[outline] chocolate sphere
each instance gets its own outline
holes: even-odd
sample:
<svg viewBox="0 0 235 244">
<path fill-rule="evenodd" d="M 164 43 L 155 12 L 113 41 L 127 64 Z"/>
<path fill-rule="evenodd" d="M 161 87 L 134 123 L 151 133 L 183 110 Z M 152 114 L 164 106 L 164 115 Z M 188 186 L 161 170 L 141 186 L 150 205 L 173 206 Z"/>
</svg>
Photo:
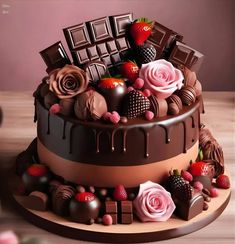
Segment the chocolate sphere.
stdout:
<svg viewBox="0 0 235 244">
<path fill-rule="evenodd" d="M 27 192 L 29 193 L 33 191 L 37 191 L 46 192 L 48 188 L 49 182 L 51 180 L 52 176 L 49 170 L 46 166 L 39 164 L 32 164 L 24 173 L 22 177 L 22 180 L 26 189 Z"/>
<path fill-rule="evenodd" d="M 51 109 L 50 108 L 53 104 L 58 103 L 59 100 L 53 92 L 50 91 L 45 95 L 44 100 L 44 104 L 47 109 Z"/>
<path fill-rule="evenodd" d="M 120 112 L 122 107 L 122 101 L 127 91 L 127 88 L 125 83 L 122 79 L 110 78 L 103 78 L 99 83 L 99 89 L 100 93 L 104 96 L 107 103 L 108 109 L 109 112 L 115 111 Z"/>
<path fill-rule="evenodd" d="M 81 223 L 89 224 L 92 218 L 94 220 L 98 217 L 101 205 L 100 201 L 99 200 L 93 193 L 87 192 L 81 192 L 83 193 L 79 193 L 71 200 L 69 208 L 70 212 L 70 216 L 72 220 L 76 222 Z"/>
</svg>

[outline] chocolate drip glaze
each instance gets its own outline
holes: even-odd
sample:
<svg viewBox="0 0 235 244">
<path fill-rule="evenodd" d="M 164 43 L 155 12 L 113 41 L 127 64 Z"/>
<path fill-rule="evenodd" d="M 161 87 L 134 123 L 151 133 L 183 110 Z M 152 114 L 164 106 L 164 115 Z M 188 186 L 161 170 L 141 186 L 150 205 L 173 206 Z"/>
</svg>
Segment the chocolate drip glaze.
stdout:
<svg viewBox="0 0 235 244">
<path fill-rule="evenodd" d="M 37 100 L 37 114 L 40 118 L 38 121 L 38 137 L 43 144 L 50 150 L 60 156 L 69 160 L 87 163 L 90 164 L 113 165 L 135 165 L 154 162 L 166 159 L 177 155 L 181 153 L 186 153 L 188 148 L 192 147 L 194 143 L 198 140 L 198 135 L 200 124 L 200 115 L 199 106 L 200 100 L 197 100 L 193 105 L 185 107 L 181 110 L 180 114 L 173 116 L 167 116 L 155 119 L 149 122 L 144 119 L 137 119 L 129 120 L 125 125 L 121 124 L 116 125 L 106 124 L 100 121 L 96 122 L 82 121 L 66 117 L 62 115 L 55 115 L 51 116 L 47 109 Z M 58 133 L 61 133 L 61 141 L 58 140 Z M 65 135 L 69 135 L 68 141 Z M 42 133 L 47 130 L 47 134 Z"/>
</svg>

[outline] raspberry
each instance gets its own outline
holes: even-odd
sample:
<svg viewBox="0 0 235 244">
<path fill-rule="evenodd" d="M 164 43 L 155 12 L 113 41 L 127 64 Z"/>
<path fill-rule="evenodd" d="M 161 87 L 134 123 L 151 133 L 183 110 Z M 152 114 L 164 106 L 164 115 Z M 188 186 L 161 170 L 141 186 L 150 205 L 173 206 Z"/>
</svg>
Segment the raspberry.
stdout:
<svg viewBox="0 0 235 244">
<path fill-rule="evenodd" d="M 54 104 L 50 107 L 49 112 L 52 114 L 56 114 L 60 112 L 61 108 L 59 104 L 57 103 Z"/>
<path fill-rule="evenodd" d="M 113 221 L 112 216 L 108 214 L 105 214 L 102 219 L 103 224 L 109 226 L 107 225 L 112 225 Z"/>
<path fill-rule="evenodd" d="M 137 78 L 134 83 L 133 86 L 134 88 L 138 90 L 142 88 L 144 85 L 144 80 L 141 78 Z"/>
<path fill-rule="evenodd" d="M 223 189 L 227 189 L 230 188 L 230 181 L 228 176 L 223 174 L 221 175 L 219 175 L 216 180 L 216 186 Z"/>
<path fill-rule="evenodd" d="M 201 191 L 202 191 L 203 187 L 203 184 L 201 182 L 197 181 L 196 180 L 193 184 L 193 187 L 198 190 Z"/>
<path fill-rule="evenodd" d="M 117 124 L 120 120 L 120 115 L 115 111 L 114 110 L 109 118 L 110 120 L 113 124 Z"/>
<path fill-rule="evenodd" d="M 145 118 L 150 121 L 151 120 L 154 118 L 154 113 L 153 112 L 148 110 L 148 111 L 145 112 Z"/>
<path fill-rule="evenodd" d="M 191 182 L 193 179 L 193 177 L 190 172 L 183 170 L 181 170 L 181 177 L 183 177 L 183 179 L 189 182 Z"/>
<path fill-rule="evenodd" d="M 211 188 L 210 193 L 210 197 L 214 197 L 213 198 L 218 196 L 219 194 L 218 190 L 215 188 Z"/>
<path fill-rule="evenodd" d="M 124 186 L 122 185 L 117 185 L 114 190 L 113 195 L 114 199 L 118 201 L 122 201 L 126 200 L 128 196 L 127 197 L 127 193 Z"/>
</svg>

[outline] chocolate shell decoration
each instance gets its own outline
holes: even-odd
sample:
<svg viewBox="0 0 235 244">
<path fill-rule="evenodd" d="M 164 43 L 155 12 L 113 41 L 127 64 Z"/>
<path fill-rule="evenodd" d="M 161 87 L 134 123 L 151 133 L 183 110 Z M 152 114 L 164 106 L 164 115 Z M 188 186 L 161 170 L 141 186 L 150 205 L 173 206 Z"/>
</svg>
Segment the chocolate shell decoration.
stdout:
<svg viewBox="0 0 235 244">
<path fill-rule="evenodd" d="M 204 161 L 209 164 L 214 166 L 214 169 L 215 173 L 214 177 L 216 177 L 224 172 L 224 160 L 223 151 L 221 147 L 208 129 L 204 128 L 202 128 L 200 129 L 199 140 L 199 144 L 203 152 L 203 161 Z"/>
<path fill-rule="evenodd" d="M 183 107 L 181 99 L 176 95 L 175 94 L 171 95 L 168 99 L 167 97 L 168 109 L 168 114 L 173 115 L 174 115 L 178 114 Z"/>
<path fill-rule="evenodd" d="M 196 99 L 196 93 L 193 87 L 189 86 L 185 86 L 176 94 L 180 97 L 183 104 L 188 106 L 194 103 L 195 103 Z"/>
<path fill-rule="evenodd" d="M 69 204 L 71 199 L 75 194 L 75 190 L 72 186 L 66 185 L 60 185 L 56 187 L 52 193 L 52 208 L 55 213 L 62 216 L 68 216 L 69 214 Z"/>
<path fill-rule="evenodd" d="M 168 105 L 165 99 L 159 99 L 154 96 L 155 95 L 151 95 L 149 98 L 150 104 L 150 110 L 154 113 L 155 117 L 162 117 L 167 115 L 168 107 Z"/>
</svg>

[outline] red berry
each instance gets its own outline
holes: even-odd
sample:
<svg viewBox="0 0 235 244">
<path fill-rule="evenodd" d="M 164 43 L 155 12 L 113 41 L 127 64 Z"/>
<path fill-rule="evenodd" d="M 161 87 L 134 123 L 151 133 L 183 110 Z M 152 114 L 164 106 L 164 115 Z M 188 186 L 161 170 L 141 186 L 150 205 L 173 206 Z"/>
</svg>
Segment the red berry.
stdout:
<svg viewBox="0 0 235 244">
<path fill-rule="evenodd" d="M 79 202 L 89 202 L 94 200 L 95 199 L 95 195 L 93 193 L 89 192 L 80 192 L 82 193 L 77 193 L 75 197 L 75 199 Z"/>
<path fill-rule="evenodd" d="M 125 86 L 125 84 L 123 80 L 121 79 L 110 77 L 108 78 L 104 78 L 99 81 L 99 88 L 110 89 L 116 88 L 116 87 L 120 85 L 121 86 Z"/>
<path fill-rule="evenodd" d="M 131 25 L 130 30 L 130 34 L 134 42 L 137 46 L 140 45 L 142 45 L 148 38 L 151 34 L 152 30 L 152 23 L 147 20 L 148 19 L 142 18 L 140 19 L 138 19 Z"/>
<path fill-rule="evenodd" d="M 135 62 L 129 61 L 127 61 L 123 63 L 122 68 L 122 75 L 126 78 L 133 83 L 138 77 L 139 75 L 139 68 Z"/>
<path fill-rule="evenodd" d="M 210 197 L 217 197 L 219 194 L 218 190 L 215 188 L 211 188 L 210 193 Z"/>
<path fill-rule="evenodd" d="M 153 119 L 154 117 L 154 113 L 151 111 L 147 110 L 145 113 L 145 118 L 149 121 Z"/>
<path fill-rule="evenodd" d="M 46 166 L 39 164 L 34 164 L 32 165 L 27 169 L 27 173 L 32 176 L 39 176 L 37 177 L 43 176 L 48 172 L 48 168 Z"/>
<path fill-rule="evenodd" d="M 128 196 L 127 197 L 127 193 L 124 186 L 122 185 L 117 185 L 114 190 L 113 195 L 114 199 L 117 201 L 122 201 L 126 200 Z"/>
<path fill-rule="evenodd" d="M 105 214 L 102 219 L 103 224 L 109 226 L 107 225 L 112 225 L 113 221 L 112 216 L 108 214 Z"/>
<path fill-rule="evenodd" d="M 228 176 L 223 174 L 221 175 L 219 175 L 216 180 L 216 186 L 219 188 L 226 189 L 230 188 L 230 181 Z"/>
<path fill-rule="evenodd" d="M 197 190 L 202 191 L 203 187 L 203 184 L 201 182 L 197 181 L 196 181 L 193 183 L 193 187 Z"/>
<path fill-rule="evenodd" d="M 202 161 L 198 162 L 196 162 L 190 165 L 189 170 L 188 170 L 192 175 L 193 176 L 199 176 L 203 175 L 208 176 L 212 176 L 212 171 L 210 165 Z"/>
<path fill-rule="evenodd" d="M 61 108 L 59 104 L 57 103 L 54 104 L 50 107 L 49 112 L 52 114 L 56 114 L 60 112 Z"/>
<path fill-rule="evenodd" d="M 187 171 L 183 170 L 181 172 L 181 177 L 185 180 L 189 182 L 191 182 L 193 179 L 193 177 L 191 173 Z"/>
<path fill-rule="evenodd" d="M 120 115 L 115 111 L 114 110 L 109 118 L 111 123 L 112 122 L 113 124 L 117 124 L 120 120 Z"/>
<path fill-rule="evenodd" d="M 134 88 L 138 90 L 142 88 L 144 85 L 144 80 L 141 78 L 137 78 L 134 83 L 133 86 Z"/>
</svg>

